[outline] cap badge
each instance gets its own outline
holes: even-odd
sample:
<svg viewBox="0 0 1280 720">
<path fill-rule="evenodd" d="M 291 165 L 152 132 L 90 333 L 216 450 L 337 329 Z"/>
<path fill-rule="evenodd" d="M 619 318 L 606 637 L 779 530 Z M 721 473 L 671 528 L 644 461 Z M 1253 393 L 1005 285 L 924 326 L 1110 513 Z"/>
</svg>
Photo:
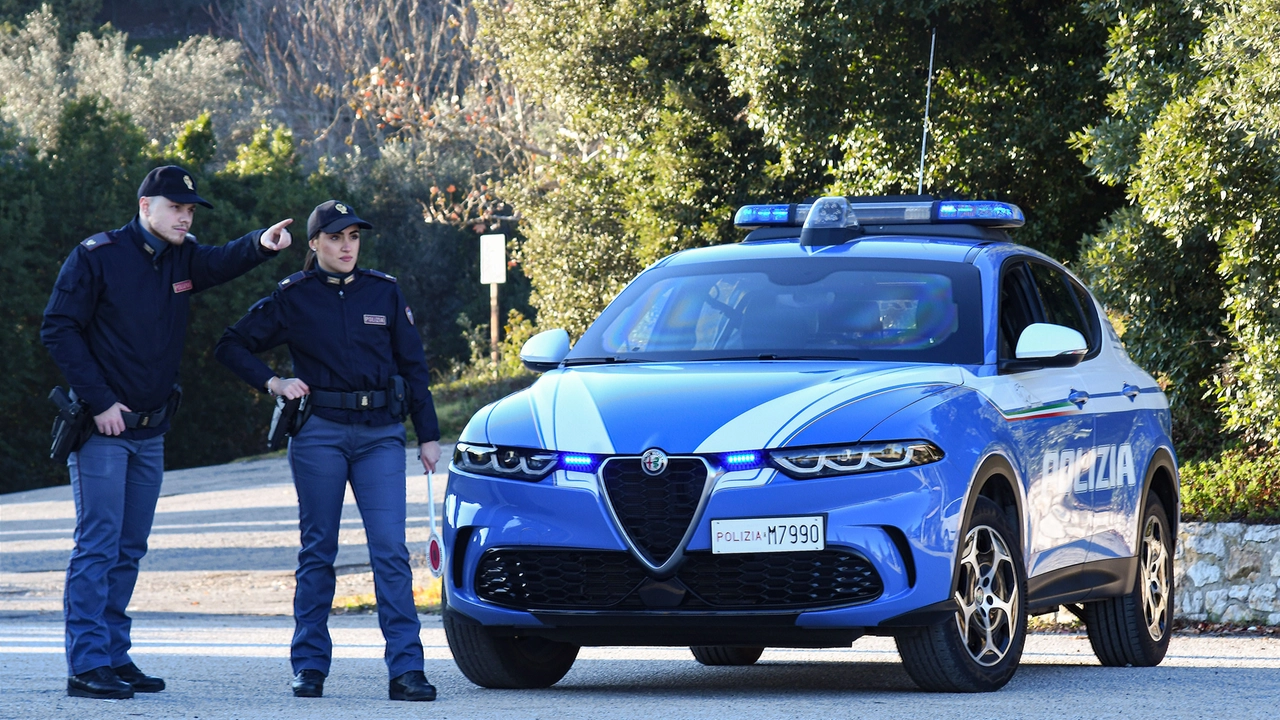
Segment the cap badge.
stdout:
<svg viewBox="0 0 1280 720">
<path fill-rule="evenodd" d="M 652 448 L 645 451 L 641 457 L 641 465 L 644 472 L 651 476 L 659 475 L 664 472 L 668 464 L 668 457 L 663 451 L 656 448 Z"/>
<path fill-rule="evenodd" d="M 184 175 L 183 180 L 188 189 L 194 191 L 194 185 L 192 180 L 189 175 Z"/>
<path fill-rule="evenodd" d="M 337 211 L 343 214 L 347 214 L 349 212 L 347 207 L 341 203 L 337 203 L 333 206 Z"/>
</svg>

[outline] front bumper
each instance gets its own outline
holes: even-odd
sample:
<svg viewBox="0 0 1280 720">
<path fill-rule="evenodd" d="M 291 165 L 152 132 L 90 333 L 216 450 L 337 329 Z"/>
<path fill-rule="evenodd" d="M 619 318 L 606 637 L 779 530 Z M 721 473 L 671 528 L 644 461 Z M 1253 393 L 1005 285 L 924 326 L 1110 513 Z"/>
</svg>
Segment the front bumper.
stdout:
<svg viewBox="0 0 1280 720">
<path fill-rule="evenodd" d="M 446 594 L 449 612 L 486 626 L 588 645 L 731 644 L 814 647 L 846 645 L 863 632 L 885 631 L 903 616 L 944 603 L 949 596 L 963 484 L 948 479 L 964 476 L 945 459 L 931 465 L 850 477 L 796 481 L 768 469 L 724 473 L 715 478 L 703 511 L 696 517 L 681 559 L 670 572 L 654 573 L 653 562 L 642 563 L 612 514 L 597 475 L 560 470 L 537 484 L 478 476 L 451 469 L 446 502 Z M 826 551 L 740 555 L 710 553 L 712 519 L 825 514 Z"/>
</svg>

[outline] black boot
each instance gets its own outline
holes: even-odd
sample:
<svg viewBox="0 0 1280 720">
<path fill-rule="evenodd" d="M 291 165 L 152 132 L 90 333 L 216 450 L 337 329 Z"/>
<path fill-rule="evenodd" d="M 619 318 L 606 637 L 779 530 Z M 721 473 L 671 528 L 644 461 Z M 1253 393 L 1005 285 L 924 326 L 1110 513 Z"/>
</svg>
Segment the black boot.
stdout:
<svg viewBox="0 0 1280 720">
<path fill-rule="evenodd" d="M 130 685 L 135 692 L 152 693 L 161 691 L 165 689 L 165 681 L 159 677 L 149 676 L 142 672 L 134 663 L 130 663 L 112 669 L 119 678 Z"/>
<path fill-rule="evenodd" d="M 295 697 L 322 697 L 324 681 L 326 676 L 318 670 L 312 669 L 305 669 L 297 673 L 291 684 Z"/>
<path fill-rule="evenodd" d="M 391 680 L 389 684 L 389 696 L 391 700 L 410 701 L 432 701 L 436 699 L 437 692 L 435 687 L 429 683 L 423 671 L 409 671 Z"/>
<path fill-rule="evenodd" d="M 67 695 L 74 697 L 80 697 L 100 699 L 126 699 L 134 697 L 134 690 L 132 686 L 118 677 L 110 667 L 104 666 L 86 672 L 70 676 L 67 682 Z"/>
</svg>

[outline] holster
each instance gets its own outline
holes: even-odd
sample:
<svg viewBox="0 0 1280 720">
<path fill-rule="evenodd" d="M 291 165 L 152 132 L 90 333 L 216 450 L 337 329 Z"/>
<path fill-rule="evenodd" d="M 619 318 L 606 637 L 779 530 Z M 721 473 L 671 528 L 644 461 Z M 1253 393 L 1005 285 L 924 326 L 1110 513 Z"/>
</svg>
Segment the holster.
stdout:
<svg viewBox="0 0 1280 720">
<path fill-rule="evenodd" d="M 74 390 L 65 390 L 61 387 L 54 387 L 48 396 L 58 409 L 58 414 L 54 419 L 51 433 L 52 437 L 50 458 L 59 463 L 65 463 L 72 452 L 78 451 L 95 431 L 93 416 L 85 402 L 77 397 Z"/>
<path fill-rule="evenodd" d="M 387 389 L 387 404 L 388 412 L 399 421 L 403 421 L 410 411 L 411 394 L 405 378 L 399 375 L 394 375 L 389 378 Z"/>
<path fill-rule="evenodd" d="M 267 439 L 267 449 L 271 451 L 284 447 L 287 443 L 288 438 L 297 434 L 310 416 L 312 408 L 307 395 L 291 400 L 279 395 L 276 399 L 276 405 Z"/>
</svg>

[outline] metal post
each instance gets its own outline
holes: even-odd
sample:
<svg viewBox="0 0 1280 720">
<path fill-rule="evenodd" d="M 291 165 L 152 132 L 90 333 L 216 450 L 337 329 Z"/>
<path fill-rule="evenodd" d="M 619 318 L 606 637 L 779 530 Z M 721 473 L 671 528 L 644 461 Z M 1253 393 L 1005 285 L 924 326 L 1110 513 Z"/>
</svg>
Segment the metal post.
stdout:
<svg viewBox="0 0 1280 720">
<path fill-rule="evenodd" d="M 499 283 L 490 283 L 490 327 L 491 357 L 496 378 L 498 371 L 498 364 L 500 360 L 499 341 L 500 316 L 499 301 Z"/>
</svg>

